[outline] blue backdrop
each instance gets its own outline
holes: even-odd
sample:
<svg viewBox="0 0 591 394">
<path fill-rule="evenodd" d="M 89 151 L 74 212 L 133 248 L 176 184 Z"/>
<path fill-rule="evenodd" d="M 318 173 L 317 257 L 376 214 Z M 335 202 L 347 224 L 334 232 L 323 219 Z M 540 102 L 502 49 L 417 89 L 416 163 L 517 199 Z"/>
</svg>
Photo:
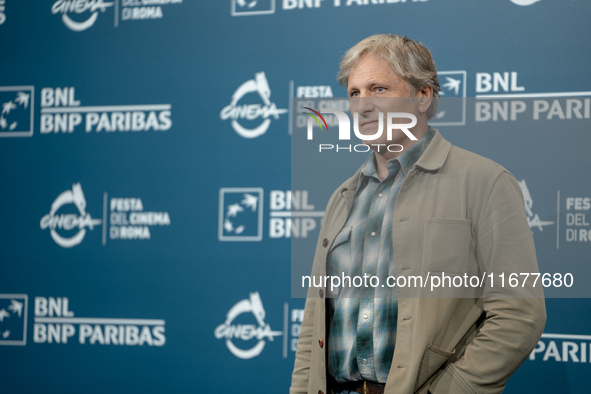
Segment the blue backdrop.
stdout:
<svg viewBox="0 0 591 394">
<path fill-rule="evenodd" d="M 395 33 L 422 41 L 434 55 L 445 97 L 467 98 L 464 105 L 439 112 L 433 123 L 450 142 L 504 164 L 521 181 L 540 264 L 546 272 L 563 272 L 589 264 L 591 185 L 588 179 L 591 85 L 590 4 L 578 1 L 542 0 L 503 0 L 491 2 L 416 0 L 0 0 L 0 183 L 0 350 L 3 392 L 215 392 L 276 393 L 288 391 L 305 300 L 291 297 L 291 236 L 310 245 L 316 242 L 322 213 L 334 185 L 324 185 L 317 190 L 298 190 L 290 181 L 290 143 L 298 114 L 290 112 L 290 97 L 345 97 L 335 79 L 341 55 L 359 40 L 377 33 Z M 536 350 L 509 382 L 506 392 L 573 393 L 589 392 L 587 380 L 591 358 L 591 324 L 589 299 L 547 299 L 548 323 Z M 526 131 L 503 112 L 503 103 L 522 99 L 528 102 Z M 296 232 L 285 225 L 294 211 L 302 211 Z M 476 110 L 478 102 L 490 104 L 490 118 Z"/>
</svg>

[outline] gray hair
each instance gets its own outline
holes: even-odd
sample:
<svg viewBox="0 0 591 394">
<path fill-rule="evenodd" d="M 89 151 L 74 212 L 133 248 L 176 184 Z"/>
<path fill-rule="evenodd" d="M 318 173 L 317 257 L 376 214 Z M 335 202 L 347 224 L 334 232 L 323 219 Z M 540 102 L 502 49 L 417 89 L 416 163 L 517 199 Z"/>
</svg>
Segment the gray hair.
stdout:
<svg viewBox="0 0 591 394">
<path fill-rule="evenodd" d="M 437 112 L 440 88 L 436 67 L 429 50 L 421 43 L 408 38 L 392 34 L 377 34 L 363 40 L 348 50 L 341 60 L 337 80 L 343 87 L 347 88 L 348 79 L 352 70 L 364 54 L 369 53 L 388 62 L 398 76 L 407 82 L 411 94 L 415 95 L 417 91 L 429 86 L 433 87 L 433 98 L 426 117 L 431 120 Z"/>
</svg>

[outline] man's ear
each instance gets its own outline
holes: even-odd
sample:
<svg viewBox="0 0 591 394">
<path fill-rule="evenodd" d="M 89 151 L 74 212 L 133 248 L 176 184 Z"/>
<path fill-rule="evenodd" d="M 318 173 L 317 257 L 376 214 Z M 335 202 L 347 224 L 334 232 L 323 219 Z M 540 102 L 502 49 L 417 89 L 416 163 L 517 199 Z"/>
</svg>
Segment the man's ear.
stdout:
<svg viewBox="0 0 591 394">
<path fill-rule="evenodd" d="M 433 96 L 433 88 L 430 86 L 428 86 L 417 92 L 416 98 L 418 99 L 419 112 L 422 113 L 426 113 L 429 108 L 430 107 Z"/>
</svg>

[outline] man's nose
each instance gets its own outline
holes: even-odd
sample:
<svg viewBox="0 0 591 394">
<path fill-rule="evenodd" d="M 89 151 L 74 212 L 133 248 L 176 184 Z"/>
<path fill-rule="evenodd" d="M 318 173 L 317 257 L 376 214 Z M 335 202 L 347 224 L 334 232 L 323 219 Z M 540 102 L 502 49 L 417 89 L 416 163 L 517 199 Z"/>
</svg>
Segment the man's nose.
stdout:
<svg viewBox="0 0 591 394">
<path fill-rule="evenodd" d="M 367 95 L 360 94 L 360 95 L 356 97 L 357 102 L 355 103 L 356 111 L 357 112 L 362 115 L 370 113 L 374 111 L 375 110 L 375 106 L 374 99 Z"/>
</svg>

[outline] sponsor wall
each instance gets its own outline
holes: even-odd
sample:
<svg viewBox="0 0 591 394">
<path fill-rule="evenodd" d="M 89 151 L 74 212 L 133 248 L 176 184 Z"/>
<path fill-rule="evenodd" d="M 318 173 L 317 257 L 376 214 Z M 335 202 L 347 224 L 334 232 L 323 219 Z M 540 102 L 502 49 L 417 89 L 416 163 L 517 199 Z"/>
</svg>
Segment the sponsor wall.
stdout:
<svg viewBox="0 0 591 394">
<path fill-rule="evenodd" d="M 470 1 L 400 0 L 231 0 L 215 1 L 163 0 L 42 0 L 31 2 L 0 0 L 0 155 L 2 191 L 0 195 L 0 348 L 3 392 L 176 392 L 197 391 L 277 393 L 288 391 L 305 300 L 291 297 L 291 240 L 312 253 L 327 200 L 341 180 L 313 169 L 318 188 L 303 189 L 291 184 L 290 137 L 301 125 L 289 99 L 345 97 L 346 93 L 335 81 L 339 59 L 351 45 L 375 33 L 395 33 L 423 41 L 435 56 L 445 97 L 453 97 L 455 105 L 441 108 L 432 123 L 450 142 L 504 164 L 520 182 L 540 264 L 547 272 L 562 272 L 589 264 L 591 185 L 587 179 L 591 90 L 588 16 L 591 8 L 587 3 L 549 0 L 504 0 L 475 6 Z M 556 298 L 547 300 L 548 324 L 538 346 L 509 383 L 506 392 L 585 392 L 591 352 L 591 300 Z M 528 115 L 526 126 L 515 122 L 522 112 Z M 528 100 L 524 112 L 518 100 Z"/>
</svg>

